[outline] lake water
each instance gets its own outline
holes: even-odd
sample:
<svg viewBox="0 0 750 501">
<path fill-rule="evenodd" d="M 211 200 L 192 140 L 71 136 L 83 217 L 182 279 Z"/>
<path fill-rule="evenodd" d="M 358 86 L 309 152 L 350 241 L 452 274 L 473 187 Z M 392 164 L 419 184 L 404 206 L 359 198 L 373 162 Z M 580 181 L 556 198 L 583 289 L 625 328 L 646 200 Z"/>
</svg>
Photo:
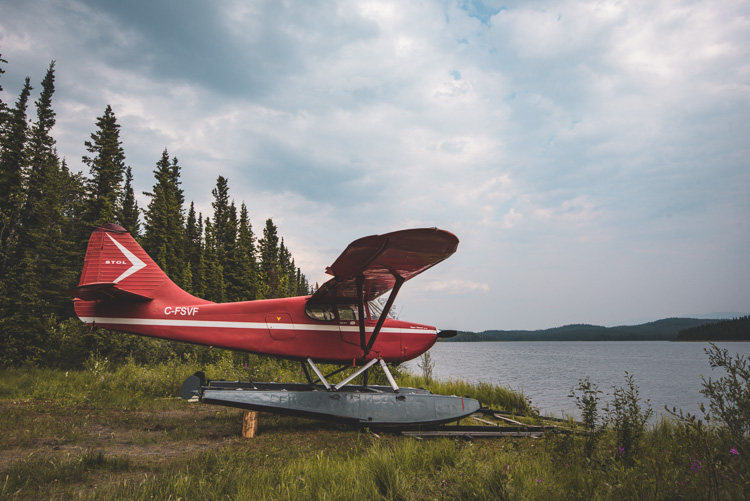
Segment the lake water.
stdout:
<svg viewBox="0 0 750 501">
<path fill-rule="evenodd" d="M 439 342 L 429 351 L 435 364 L 433 376 L 440 379 L 459 379 L 471 382 L 485 381 L 522 391 L 544 415 L 579 415 L 573 399 L 568 397 L 571 388 L 576 387 L 578 380 L 588 376 L 603 392 L 600 409 L 605 400 L 609 401 L 613 386 L 625 387 L 625 371 L 631 374 L 644 402 L 648 398 L 656 414 L 662 413 L 665 405 L 700 415 L 699 403 L 706 401 L 699 392 L 702 387 L 701 375 L 717 379 L 726 373 L 720 369 L 711 369 L 703 349 L 709 347 L 708 343 L 652 342 Z M 750 342 L 715 343 L 721 348 L 750 357 Z M 415 374 L 422 374 L 415 359 L 404 364 Z"/>
</svg>

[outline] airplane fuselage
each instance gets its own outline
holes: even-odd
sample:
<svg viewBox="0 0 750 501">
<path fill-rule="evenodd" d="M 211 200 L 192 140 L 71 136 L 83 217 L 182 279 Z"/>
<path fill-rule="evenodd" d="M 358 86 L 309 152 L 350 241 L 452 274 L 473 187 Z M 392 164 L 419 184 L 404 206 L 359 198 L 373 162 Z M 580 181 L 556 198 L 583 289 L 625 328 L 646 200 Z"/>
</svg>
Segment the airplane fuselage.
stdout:
<svg viewBox="0 0 750 501">
<path fill-rule="evenodd" d="M 142 335 L 290 359 L 329 363 L 362 365 L 376 358 L 388 363 L 398 363 L 415 358 L 433 346 L 437 338 L 437 329 L 429 326 L 380 317 L 376 301 L 390 290 L 384 308 L 389 309 L 402 283 L 451 255 L 459 244 L 455 235 L 435 228 L 405 230 L 358 239 L 349 246 L 327 271 L 335 276 L 309 296 L 224 303 L 215 303 L 193 296 L 174 283 L 123 227 L 110 223 L 97 228 L 90 238 L 78 287 L 67 291 L 74 297 L 76 314 L 83 322 L 95 326 Z"/>
<path fill-rule="evenodd" d="M 76 301 L 76 312 L 83 322 L 100 327 L 131 333 L 297 360 L 311 359 L 324 363 L 355 363 L 359 365 L 372 358 L 381 358 L 388 363 L 399 363 L 417 357 L 432 347 L 437 338 L 437 331 L 434 327 L 386 318 L 371 351 L 364 357 L 360 344 L 360 329 L 355 306 L 343 304 L 315 305 L 315 312 L 306 307 L 309 296 L 227 303 L 214 303 L 188 295 L 170 282 L 150 301 L 124 304 L 112 301 Z M 370 317 L 369 307 L 364 320 L 368 339 L 378 320 Z"/>
</svg>

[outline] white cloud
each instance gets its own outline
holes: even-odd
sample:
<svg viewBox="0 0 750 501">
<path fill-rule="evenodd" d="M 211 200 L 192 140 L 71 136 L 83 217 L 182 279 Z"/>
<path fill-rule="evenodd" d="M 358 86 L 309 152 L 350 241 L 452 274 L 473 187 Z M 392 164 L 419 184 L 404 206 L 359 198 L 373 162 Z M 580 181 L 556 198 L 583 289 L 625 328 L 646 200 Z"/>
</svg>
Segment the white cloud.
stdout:
<svg viewBox="0 0 750 501">
<path fill-rule="evenodd" d="M 429 281 L 425 284 L 417 287 L 417 289 L 426 292 L 446 292 L 449 294 L 464 294 L 468 292 L 489 292 L 490 288 L 487 283 L 476 282 L 467 280 L 453 279 L 454 280 L 438 281 Z"/>
</svg>

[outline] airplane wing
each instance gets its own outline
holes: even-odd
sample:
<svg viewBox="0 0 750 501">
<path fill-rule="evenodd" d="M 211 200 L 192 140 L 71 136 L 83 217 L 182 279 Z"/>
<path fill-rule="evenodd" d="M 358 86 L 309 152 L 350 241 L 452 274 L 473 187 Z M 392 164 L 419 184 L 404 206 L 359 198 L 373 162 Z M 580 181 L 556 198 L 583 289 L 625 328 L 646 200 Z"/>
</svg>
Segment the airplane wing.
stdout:
<svg viewBox="0 0 750 501">
<path fill-rule="evenodd" d="M 449 257 L 456 251 L 459 242 L 457 237 L 450 232 L 433 228 L 403 230 L 385 234 L 365 237 L 352 242 L 326 271 L 334 276 L 316 291 L 308 301 L 313 302 L 335 302 L 342 299 L 356 300 L 358 296 L 357 291 L 357 280 L 364 280 L 363 287 L 364 301 L 369 301 L 378 297 L 393 288 L 398 278 L 406 281 Z"/>
</svg>

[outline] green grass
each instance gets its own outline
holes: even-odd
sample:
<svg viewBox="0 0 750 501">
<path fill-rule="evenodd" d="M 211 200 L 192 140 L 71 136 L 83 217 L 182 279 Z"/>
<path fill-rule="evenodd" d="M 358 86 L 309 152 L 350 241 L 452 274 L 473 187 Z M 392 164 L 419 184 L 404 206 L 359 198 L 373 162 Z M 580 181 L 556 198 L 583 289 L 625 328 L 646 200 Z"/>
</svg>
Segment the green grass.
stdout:
<svg viewBox="0 0 750 501">
<path fill-rule="evenodd" d="M 126 457 L 111 457 L 100 451 L 88 450 L 80 454 L 61 458 L 38 456 L 30 456 L 23 460 L 15 462 L 4 472 L 4 480 L 0 489 L 0 495 L 4 498 L 22 498 L 33 497 L 44 492 L 66 495 L 73 494 L 73 486 L 80 484 L 85 480 L 95 474 L 104 472 L 111 473 L 118 473 L 127 472 L 130 467 L 130 460 Z"/>
<path fill-rule="evenodd" d="M 189 361 L 172 361 L 149 368 L 128 361 L 117 368 L 104 360 L 92 360 L 82 372 L 29 368 L 0 370 L 0 499 L 428 499 L 744 499 L 750 490 L 750 465 L 746 443 L 736 443 L 720 426 L 697 428 L 675 419 L 663 419 L 646 430 L 636 454 L 625 462 L 615 431 L 607 428 L 597 435 L 593 448 L 584 453 L 586 437 L 581 433 L 549 433 L 540 439 L 422 440 L 361 430 L 339 429 L 332 425 L 296 418 L 262 415 L 260 435 L 253 440 L 241 439 L 241 410 L 185 402 L 175 397 L 182 380 L 199 368 Z M 484 383 L 473 385 L 458 381 L 438 381 L 425 385 L 416 375 L 400 374 L 399 385 L 425 386 L 436 393 L 470 396 L 489 406 L 521 414 L 534 413 L 524 395 Z M 299 379 L 295 365 L 273 362 L 273 366 L 234 367 L 227 360 L 204 369 L 210 377 L 219 373 L 228 379 L 247 378 L 247 374 L 280 374 L 283 380 Z"/>
</svg>

